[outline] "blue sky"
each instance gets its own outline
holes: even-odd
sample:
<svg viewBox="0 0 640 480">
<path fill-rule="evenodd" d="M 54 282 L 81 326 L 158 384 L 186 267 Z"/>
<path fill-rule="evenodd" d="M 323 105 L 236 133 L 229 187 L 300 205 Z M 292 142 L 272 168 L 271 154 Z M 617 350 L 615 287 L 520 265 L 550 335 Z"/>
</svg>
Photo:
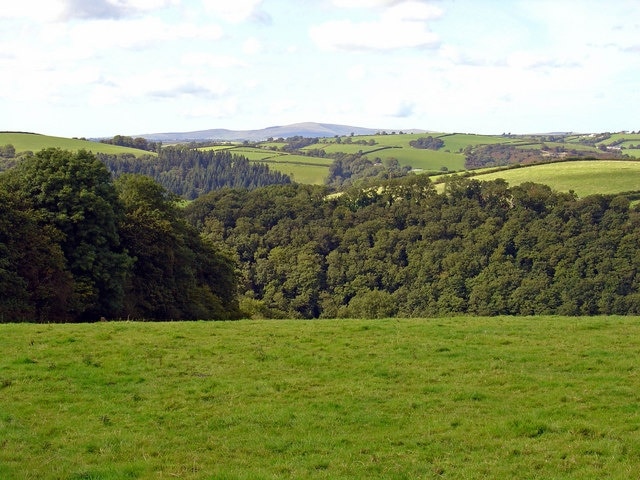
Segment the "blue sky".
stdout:
<svg viewBox="0 0 640 480">
<path fill-rule="evenodd" d="M 0 130 L 21 130 L 61 136 L 108 136 L 217 128 L 250 129 L 312 121 L 397 130 L 413 128 L 450 132 L 498 133 L 533 133 L 553 131 L 599 132 L 640 129 L 640 2 L 636 0 L 427 0 L 6 0 L 0 10 Z"/>
</svg>

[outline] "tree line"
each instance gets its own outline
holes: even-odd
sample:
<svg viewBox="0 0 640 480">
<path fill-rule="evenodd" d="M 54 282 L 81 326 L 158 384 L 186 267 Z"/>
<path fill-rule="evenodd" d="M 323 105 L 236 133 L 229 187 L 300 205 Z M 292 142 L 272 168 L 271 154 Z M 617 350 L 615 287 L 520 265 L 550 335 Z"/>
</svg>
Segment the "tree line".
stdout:
<svg viewBox="0 0 640 480">
<path fill-rule="evenodd" d="M 117 135 L 111 138 L 103 139 L 99 140 L 102 143 L 126 147 L 138 149 L 146 151 L 159 152 L 162 147 L 162 142 L 156 142 L 150 141 L 142 137 L 138 137 L 134 138 L 129 136 Z"/>
<path fill-rule="evenodd" d="M 129 174 L 121 175 L 115 182 L 103 162 L 84 150 L 74 153 L 57 149 L 48 149 L 25 158 L 15 167 L 0 174 L 0 312 L 0 322 L 30 321 L 37 322 L 93 321 L 103 318 L 129 318 L 158 320 L 236 318 L 240 315 L 236 292 L 236 273 L 233 261 L 185 221 L 176 203 L 177 197 L 148 177 Z"/>
<path fill-rule="evenodd" d="M 556 147 L 552 150 L 547 146 L 543 146 L 540 150 L 520 147 L 512 145 L 498 144 L 489 144 L 491 145 L 467 146 L 463 152 L 465 156 L 465 168 L 472 169 L 501 166 L 537 163 L 544 161 L 546 156 L 555 158 L 574 159 L 580 158 L 589 159 L 604 159 L 625 158 L 620 152 L 612 152 L 605 149 L 605 152 L 599 152 L 587 150 L 580 150 L 563 147 Z"/>
<path fill-rule="evenodd" d="M 226 187 L 252 189 L 272 184 L 286 184 L 291 182 L 290 176 L 280 172 L 271 170 L 266 164 L 250 162 L 246 157 L 234 154 L 226 150 L 200 150 L 183 146 L 161 148 L 157 156 L 143 156 L 137 157 L 128 154 L 112 155 L 100 153 L 96 155 L 116 177 L 125 173 L 141 174 L 151 177 L 170 191 L 187 199 L 193 199 L 204 193 Z"/>
<path fill-rule="evenodd" d="M 555 192 L 545 185 L 529 183 L 512 187 L 502 180 L 487 182 L 454 176 L 447 184 L 444 193 L 438 193 L 427 177 L 412 175 L 381 182 L 375 187 L 352 188 L 337 196 L 328 196 L 328 188 L 298 185 L 272 186 L 252 191 L 225 189 L 204 195 L 186 207 L 187 219 L 210 239 L 233 252 L 241 270 L 241 304 L 245 310 L 261 317 L 344 317 L 435 316 L 459 314 L 488 315 L 549 315 L 640 314 L 640 213 L 625 196 L 596 195 L 580 199 L 571 194 Z"/>
<path fill-rule="evenodd" d="M 581 198 L 533 182 L 511 187 L 503 179 L 487 182 L 453 175 L 439 194 L 427 176 L 410 174 L 352 186 L 337 195 L 331 187 L 288 183 L 251 189 L 226 187 L 202 195 L 185 207 L 178 207 L 179 197 L 148 176 L 121 171 L 116 179 L 94 154 L 48 149 L 24 158 L 0 178 L 0 321 L 95 321 L 102 317 L 159 320 L 196 319 L 231 319 L 245 316 L 311 318 L 471 315 L 561 315 L 640 314 L 640 208 L 631 206 L 628 196 L 597 195 Z"/>
</svg>

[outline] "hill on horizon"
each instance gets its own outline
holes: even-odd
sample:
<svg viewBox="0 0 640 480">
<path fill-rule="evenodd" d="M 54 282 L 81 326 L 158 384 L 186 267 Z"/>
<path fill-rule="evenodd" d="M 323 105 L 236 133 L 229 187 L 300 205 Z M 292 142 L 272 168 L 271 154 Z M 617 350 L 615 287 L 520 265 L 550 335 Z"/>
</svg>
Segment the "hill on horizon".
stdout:
<svg viewBox="0 0 640 480">
<path fill-rule="evenodd" d="M 173 142 L 220 140 L 225 141 L 263 141 L 269 138 L 287 138 L 295 136 L 301 136 L 311 138 L 342 136 L 353 134 L 358 135 L 373 135 L 386 129 L 361 127 L 336 124 L 312 122 L 303 122 L 280 126 L 271 126 L 263 129 L 247 130 L 214 129 L 186 132 L 176 132 L 141 134 L 135 135 L 152 141 Z M 407 133 L 424 133 L 428 130 L 410 129 Z"/>
</svg>

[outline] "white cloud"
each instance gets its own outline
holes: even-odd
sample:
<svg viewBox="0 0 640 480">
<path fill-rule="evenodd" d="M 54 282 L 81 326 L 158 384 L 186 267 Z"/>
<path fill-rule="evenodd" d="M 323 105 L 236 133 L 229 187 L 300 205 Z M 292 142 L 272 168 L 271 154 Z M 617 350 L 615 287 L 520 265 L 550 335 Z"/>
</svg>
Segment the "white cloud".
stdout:
<svg viewBox="0 0 640 480">
<path fill-rule="evenodd" d="M 239 23 L 247 20 L 251 18 L 259 17 L 261 14 L 259 7 L 263 0 L 201 0 L 206 10 L 228 22 L 233 23 Z"/>
<path fill-rule="evenodd" d="M 577 67 L 580 65 L 578 61 L 567 58 L 563 58 L 558 55 L 550 55 L 545 53 L 532 51 L 518 51 L 509 55 L 507 59 L 507 65 L 514 68 L 523 69 L 554 68 L 570 68 Z"/>
<path fill-rule="evenodd" d="M 112 47 L 127 48 L 141 48 L 155 46 L 160 42 L 166 42 L 184 39 L 215 40 L 221 38 L 222 30 L 216 26 L 199 27 L 191 24 L 168 24 L 159 18 L 153 17 L 145 17 L 140 19 L 122 20 L 101 20 L 81 23 L 70 28 L 69 32 L 70 42 L 83 48 L 90 46 L 96 50 L 105 50 Z"/>
<path fill-rule="evenodd" d="M 397 0 L 332 0 L 333 4 L 338 7 L 355 8 L 363 8 L 380 7 L 389 6 L 400 2 Z"/>
<path fill-rule="evenodd" d="M 443 12 L 439 7 L 418 1 L 403 1 L 392 6 L 383 14 L 383 19 L 390 22 L 395 21 L 426 21 L 435 19 L 441 17 Z"/>
<path fill-rule="evenodd" d="M 439 41 L 439 36 L 429 30 L 427 22 L 440 17 L 443 13 L 439 8 L 416 1 L 398 2 L 375 2 L 381 5 L 391 5 L 380 13 L 378 20 L 370 21 L 356 22 L 349 20 L 334 20 L 312 27 L 309 32 L 312 39 L 320 48 L 328 50 L 393 50 L 397 49 L 435 46 Z M 363 4 L 367 2 L 354 2 Z"/>
<path fill-rule="evenodd" d="M 122 93 L 129 97 L 148 97 L 164 99 L 183 97 L 206 98 L 216 98 L 224 94 L 228 88 L 226 84 L 212 75 L 194 77 L 192 71 L 172 70 L 167 71 L 161 69 L 128 77 L 124 77 L 118 82 Z"/>
<path fill-rule="evenodd" d="M 226 83 L 211 75 L 199 75 L 194 77 L 193 72 L 188 70 L 164 70 L 160 69 L 127 76 L 112 75 L 107 78 L 100 78 L 94 82 L 90 95 L 90 104 L 95 106 L 110 105 L 125 103 L 144 103 L 150 100 L 154 102 L 165 102 L 176 100 L 187 103 L 192 100 L 200 102 L 219 99 L 229 91 Z"/>
<path fill-rule="evenodd" d="M 386 96 L 377 107 L 377 113 L 384 116 L 401 118 L 408 117 L 412 114 L 415 108 L 415 101 L 406 99 L 401 97 L 392 97 Z"/>
<path fill-rule="evenodd" d="M 187 67 L 198 68 L 206 67 L 221 68 L 248 67 L 247 63 L 239 59 L 239 58 L 227 55 L 220 55 L 202 52 L 188 52 L 181 57 L 181 64 Z"/>
<path fill-rule="evenodd" d="M 378 50 L 393 50 L 397 49 L 433 46 L 438 43 L 439 37 L 434 33 L 427 30 L 424 25 L 414 22 L 377 22 L 355 23 L 349 20 L 328 22 L 310 29 L 310 37 L 320 48 L 328 50 L 347 50 L 355 51 Z"/>
<path fill-rule="evenodd" d="M 362 65 L 354 65 L 348 69 L 347 74 L 347 78 L 352 81 L 357 81 L 361 80 L 365 78 L 367 74 L 367 69 Z"/>
<path fill-rule="evenodd" d="M 4 3 L 0 12 L 0 18 L 26 18 L 33 21 L 50 22 L 59 20 L 72 19 L 119 18 L 160 9 L 181 4 L 179 0 L 47 0 L 11 0 Z"/>
<path fill-rule="evenodd" d="M 251 38 L 246 39 L 243 45 L 243 52 L 248 55 L 255 55 L 260 53 L 263 51 L 263 47 L 260 41 L 254 37 L 249 37 Z"/>
<path fill-rule="evenodd" d="M 52 21 L 60 17 L 66 9 L 64 0 L 51 0 L 44 2 L 40 0 L 12 0 L 4 2 L 0 11 L 0 19 L 4 18 L 9 19 L 25 18 L 37 21 Z"/>
</svg>

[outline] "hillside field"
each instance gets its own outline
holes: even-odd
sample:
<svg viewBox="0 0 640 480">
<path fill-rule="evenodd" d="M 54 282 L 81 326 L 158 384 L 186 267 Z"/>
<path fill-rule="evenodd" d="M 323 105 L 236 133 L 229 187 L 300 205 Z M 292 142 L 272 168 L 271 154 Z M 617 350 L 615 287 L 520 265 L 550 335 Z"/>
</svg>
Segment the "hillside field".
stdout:
<svg viewBox="0 0 640 480">
<path fill-rule="evenodd" d="M 4 479 L 114 479 L 131 478 L 236 479 L 298 478 L 323 479 L 536 478 L 590 479 L 634 477 L 640 467 L 640 317 L 509 317 L 475 318 L 420 319 L 139 323 L 132 322 L 84 324 L 0 324 L 0 477 Z"/>
<path fill-rule="evenodd" d="M 311 157 L 303 155 L 298 155 L 264 148 L 250 147 L 238 145 L 219 145 L 210 147 L 202 147 L 201 150 L 227 150 L 231 153 L 246 157 L 249 161 L 259 163 L 264 163 L 268 165 L 270 169 L 281 172 L 288 175 L 296 182 L 305 184 L 322 185 L 327 177 L 332 160 L 328 158 Z"/>
<path fill-rule="evenodd" d="M 589 137 L 584 135 L 569 135 L 564 137 L 564 141 L 551 141 L 543 136 L 480 135 L 463 133 L 444 133 L 433 132 L 425 134 L 386 134 L 340 137 L 340 143 L 335 137 L 319 139 L 318 143 L 302 148 L 303 152 L 319 148 L 328 154 L 343 153 L 354 154 L 360 152 L 371 159 L 378 158 L 382 161 L 396 158 L 401 165 L 411 165 L 417 173 L 431 174 L 434 181 L 440 182 L 444 177 L 436 174 L 443 171 L 456 172 L 464 171 L 465 158 L 462 151 L 469 146 L 473 148 L 484 145 L 505 144 L 531 149 L 564 147 L 584 152 L 597 152 L 598 148 L 578 143 Z M 596 193 L 618 193 L 638 190 L 640 163 L 632 161 L 582 161 L 554 163 L 519 169 L 474 171 L 477 179 L 505 178 L 511 185 L 529 181 L 548 184 L 553 188 L 562 191 L 573 190 L 580 196 Z M 260 142 L 254 145 L 246 145 L 229 143 L 201 149 L 225 150 L 247 157 L 250 161 L 268 164 L 271 169 L 290 175 L 294 181 L 305 184 L 323 185 L 333 160 L 328 157 L 319 157 L 293 154 L 279 150 L 285 143 L 279 142 Z M 26 150 L 37 151 L 43 148 L 56 147 L 74 151 L 83 148 L 91 151 L 115 154 L 131 153 L 137 156 L 153 153 L 144 151 L 83 140 L 22 133 L 0 133 L 0 145 L 13 144 L 18 153 Z M 630 145 L 640 144 L 640 134 L 612 134 L 601 144 L 605 145 L 618 144 L 624 147 L 624 154 L 640 157 L 640 149 L 630 149 Z M 416 149 L 410 146 L 410 142 L 427 135 L 442 139 L 445 145 L 439 150 Z"/>
<path fill-rule="evenodd" d="M 629 192 L 637 192 L 640 188 L 640 161 L 606 160 L 590 161 L 572 161 L 532 165 L 518 168 L 498 169 L 484 169 L 473 171 L 473 178 L 489 181 L 499 178 L 503 179 L 511 185 L 518 185 L 525 182 L 531 182 L 545 184 L 558 191 L 568 192 L 572 190 L 580 197 L 595 194 L 615 194 Z M 441 182 L 446 179 L 446 175 L 434 177 L 434 181 Z M 438 189 L 443 190 L 443 184 L 439 184 Z"/>
<path fill-rule="evenodd" d="M 27 151 L 35 152 L 47 148 L 60 148 L 65 150 L 76 151 L 83 149 L 96 153 L 116 154 L 129 153 L 138 156 L 146 154 L 156 155 L 154 153 L 132 148 L 118 146 L 85 140 L 34 134 L 28 133 L 0 133 L 0 146 L 11 144 L 15 147 L 16 153 Z"/>
</svg>

